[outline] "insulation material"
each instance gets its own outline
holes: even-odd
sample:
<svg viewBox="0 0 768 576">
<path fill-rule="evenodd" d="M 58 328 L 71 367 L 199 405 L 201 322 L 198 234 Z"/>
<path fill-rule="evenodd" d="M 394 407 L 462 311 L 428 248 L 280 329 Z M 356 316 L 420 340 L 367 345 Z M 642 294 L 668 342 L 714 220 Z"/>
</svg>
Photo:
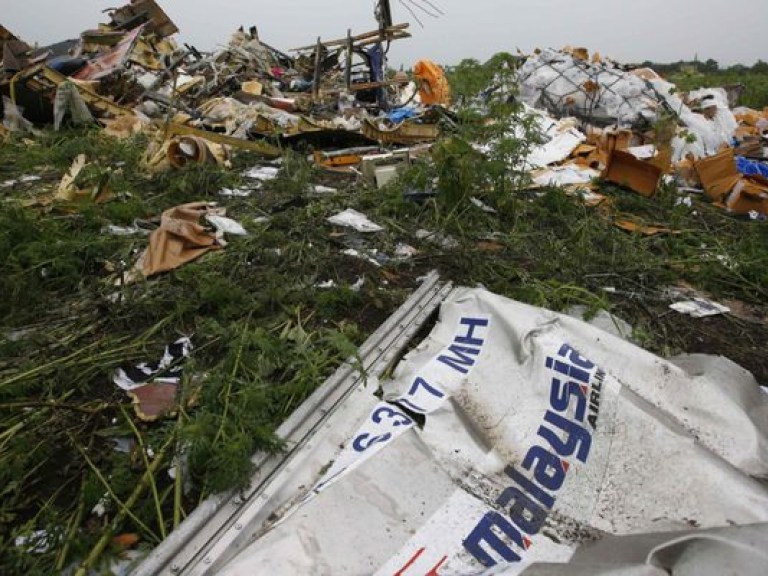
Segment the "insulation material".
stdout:
<svg viewBox="0 0 768 576">
<path fill-rule="evenodd" d="M 214 545 L 189 574 L 245 575 L 260 572 L 278 575 L 314 574 L 399 576 L 484 574 L 486 569 L 514 576 L 535 562 L 567 562 L 581 544 L 616 536 L 670 532 L 689 537 L 692 526 L 703 529 L 768 521 L 768 488 L 757 479 L 768 477 L 768 399 L 751 375 L 725 358 L 693 355 L 664 360 L 609 333 L 572 318 L 509 300 L 480 289 L 457 289 L 446 299 L 433 332 L 398 364 L 381 397 L 374 396 L 378 382 L 361 386 L 290 463 L 291 474 L 262 494 L 263 508 L 232 519 L 241 536 L 224 549 Z"/>
</svg>

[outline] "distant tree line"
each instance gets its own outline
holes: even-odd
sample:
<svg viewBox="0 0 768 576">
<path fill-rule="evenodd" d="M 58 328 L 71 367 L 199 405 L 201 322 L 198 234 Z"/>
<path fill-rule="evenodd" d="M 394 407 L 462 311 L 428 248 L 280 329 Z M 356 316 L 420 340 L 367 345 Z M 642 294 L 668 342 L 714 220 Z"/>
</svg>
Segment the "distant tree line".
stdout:
<svg viewBox="0 0 768 576">
<path fill-rule="evenodd" d="M 659 63 L 648 61 L 643 62 L 638 66 L 651 68 L 662 75 L 697 72 L 704 74 L 710 74 L 719 72 L 730 73 L 745 73 L 768 74 L 768 62 L 759 59 L 752 67 L 741 64 L 737 64 L 726 67 L 720 67 L 719 63 L 715 60 L 710 58 L 705 61 L 701 61 L 697 59 L 686 61 L 681 60 L 673 63 Z"/>
</svg>

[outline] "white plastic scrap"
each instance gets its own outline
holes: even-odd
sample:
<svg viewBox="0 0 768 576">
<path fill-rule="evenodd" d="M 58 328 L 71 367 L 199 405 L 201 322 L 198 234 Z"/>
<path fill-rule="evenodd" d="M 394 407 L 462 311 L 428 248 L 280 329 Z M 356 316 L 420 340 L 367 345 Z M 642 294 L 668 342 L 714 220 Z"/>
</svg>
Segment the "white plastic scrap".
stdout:
<svg viewBox="0 0 768 576">
<path fill-rule="evenodd" d="M 340 226 L 350 227 L 360 232 L 378 232 L 385 229 L 368 219 L 365 215 L 353 209 L 348 209 L 327 219 L 329 223 Z"/>
<path fill-rule="evenodd" d="M 320 185 L 314 185 L 310 187 L 310 191 L 316 194 L 329 194 L 336 193 L 338 189 L 331 187 Z"/>
<path fill-rule="evenodd" d="M 738 125 L 734 115 L 728 107 L 727 96 L 724 90 L 720 88 L 704 89 L 689 93 L 689 100 L 707 100 L 717 109 L 712 120 L 703 115 L 692 111 L 677 94 L 674 84 L 659 79 L 650 81 L 654 87 L 672 111 L 676 113 L 693 137 L 691 142 L 682 136 L 677 136 L 672 140 L 673 152 L 673 162 L 681 161 L 688 153 L 698 158 L 716 154 L 724 144 L 730 144 L 735 131 Z"/>
<path fill-rule="evenodd" d="M 102 517 L 106 514 L 111 502 L 110 500 L 109 493 L 105 493 L 94 506 L 90 512 L 98 517 Z"/>
<path fill-rule="evenodd" d="M 570 155 L 577 146 L 586 140 L 586 136 L 581 132 L 574 128 L 570 128 L 563 132 L 557 133 L 547 142 L 534 148 L 529 155 L 527 159 L 527 163 L 530 168 L 538 168 L 547 166 L 554 163 L 562 161 L 569 157 Z"/>
<path fill-rule="evenodd" d="M 212 214 L 207 214 L 206 218 L 217 230 L 217 232 L 226 234 L 243 236 L 248 235 L 248 233 L 239 222 L 224 216 Z"/>
<path fill-rule="evenodd" d="M 279 171 L 279 168 L 267 166 L 257 166 L 250 169 L 243 174 L 245 177 L 261 181 L 267 181 L 275 179 Z"/>
<path fill-rule="evenodd" d="M 78 125 L 93 122 L 93 118 L 78 89 L 72 81 L 66 81 L 58 86 L 55 94 L 54 105 L 54 128 L 57 132 L 61 127 L 64 119 L 68 113 L 73 124 Z"/>
<path fill-rule="evenodd" d="M 686 314 L 696 318 L 700 318 L 717 315 L 730 312 L 730 308 L 709 300 L 701 298 L 694 298 L 693 300 L 687 301 L 683 301 L 671 304 L 670 308 L 680 313 Z"/>
<path fill-rule="evenodd" d="M 4 113 L 2 125 L 11 132 L 29 132 L 33 131 L 33 124 L 23 117 L 23 108 L 18 106 L 9 98 L 3 96 L 2 98 Z"/>
<path fill-rule="evenodd" d="M 315 284 L 314 287 L 320 289 L 329 289 L 334 288 L 338 285 L 336 283 L 333 279 L 329 279 L 329 280 L 321 282 Z"/>
</svg>

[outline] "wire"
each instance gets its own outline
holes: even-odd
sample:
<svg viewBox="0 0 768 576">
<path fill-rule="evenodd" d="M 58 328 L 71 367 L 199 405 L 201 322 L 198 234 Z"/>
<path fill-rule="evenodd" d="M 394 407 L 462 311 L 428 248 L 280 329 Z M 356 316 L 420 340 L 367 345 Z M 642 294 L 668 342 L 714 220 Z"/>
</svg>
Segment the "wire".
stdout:
<svg viewBox="0 0 768 576">
<path fill-rule="evenodd" d="M 423 23 L 414 12 L 407 4 L 405 4 L 403 0 L 398 0 L 401 5 L 407 10 L 418 23 L 421 27 L 421 28 L 425 28 Z"/>
</svg>

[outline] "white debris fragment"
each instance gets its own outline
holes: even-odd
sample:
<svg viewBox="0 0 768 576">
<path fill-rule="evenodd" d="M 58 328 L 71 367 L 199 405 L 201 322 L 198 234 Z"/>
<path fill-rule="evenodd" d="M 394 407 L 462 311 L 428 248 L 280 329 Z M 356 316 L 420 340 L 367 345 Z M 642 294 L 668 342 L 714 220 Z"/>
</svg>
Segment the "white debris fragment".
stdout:
<svg viewBox="0 0 768 576">
<path fill-rule="evenodd" d="M 701 298 L 694 298 L 694 300 L 677 302 L 670 305 L 670 308 L 680 313 L 689 315 L 695 318 L 699 318 L 717 315 L 730 312 L 730 308 L 709 300 Z"/>
<path fill-rule="evenodd" d="M 221 215 L 210 214 L 206 215 L 206 219 L 216 228 L 218 232 L 233 235 L 245 236 L 249 234 L 238 221 Z"/>
<path fill-rule="evenodd" d="M 553 167 L 533 177 L 533 182 L 541 186 L 566 186 L 573 185 L 588 184 L 595 178 L 599 176 L 599 172 L 590 168 L 583 168 L 573 165 L 566 165 L 568 166 Z"/>
<path fill-rule="evenodd" d="M 245 177 L 261 181 L 267 181 L 275 179 L 279 173 L 279 168 L 267 166 L 258 166 L 250 169 L 243 174 Z"/>
<path fill-rule="evenodd" d="M 36 530 L 29 535 L 25 535 L 17 536 L 14 541 L 15 547 L 24 548 L 27 553 L 42 554 L 49 552 L 56 543 L 56 538 L 45 530 Z"/>
<path fill-rule="evenodd" d="M 355 249 L 351 249 L 342 250 L 342 254 L 364 260 L 372 264 L 377 267 L 379 267 L 382 265 L 380 263 L 370 256 L 359 251 Z"/>
<path fill-rule="evenodd" d="M 115 236 L 129 236 L 137 234 L 148 234 L 148 231 L 140 228 L 134 225 L 126 227 L 114 225 L 107 225 L 103 230 L 104 233 Z"/>
<path fill-rule="evenodd" d="M 332 194 L 338 192 L 336 188 L 320 185 L 314 185 L 310 187 L 310 191 L 316 194 Z"/>
<path fill-rule="evenodd" d="M 396 246 L 395 253 L 395 257 L 403 259 L 408 259 L 418 254 L 418 250 L 414 247 L 404 243 L 400 243 Z"/>
<path fill-rule="evenodd" d="M 570 128 L 564 132 L 556 134 L 547 142 L 534 148 L 526 160 L 527 163 L 530 168 L 540 168 L 566 159 L 578 145 L 586 141 L 586 136 L 578 130 L 574 128 Z"/>
<path fill-rule="evenodd" d="M 314 286 L 315 288 L 324 289 L 328 289 L 335 288 L 337 285 L 335 281 L 331 279 L 328 280 L 323 282 L 316 283 Z"/>
<path fill-rule="evenodd" d="M 107 513 L 110 502 L 109 494 L 105 492 L 102 496 L 93 508 L 92 507 L 91 513 L 98 517 L 103 517 Z"/>
<path fill-rule="evenodd" d="M 378 232 L 385 229 L 371 221 L 363 214 L 353 209 L 349 209 L 328 218 L 328 222 L 339 226 L 350 227 L 360 232 Z"/>
<path fill-rule="evenodd" d="M 434 232 L 424 229 L 420 229 L 415 232 L 416 238 L 420 240 L 427 240 L 443 248 L 448 249 L 458 248 L 459 244 L 455 239 L 440 232 Z"/>
<path fill-rule="evenodd" d="M 27 183 L 29 182 L 38 181 L 42 179 L 40 176 L 32 175 L 23 175 L 16 180 L 5 180 L 0 186 L 1 187 L 11 187 L 17 184 Z"/>
<path fill-rule="evenodd" d="M 132 438 L 121 437 L 110 438 L 114 445 L 113 448 L 114 451 L 121 453 L 130 454 L 134 442 Z"/>
<path fill-rule="evenodd" d="M 218 192 L 219 195 L 225 197 L 249 197 L 253 193 L 253 189 L 231 188 L 224 188 Z"/>
</svg>

